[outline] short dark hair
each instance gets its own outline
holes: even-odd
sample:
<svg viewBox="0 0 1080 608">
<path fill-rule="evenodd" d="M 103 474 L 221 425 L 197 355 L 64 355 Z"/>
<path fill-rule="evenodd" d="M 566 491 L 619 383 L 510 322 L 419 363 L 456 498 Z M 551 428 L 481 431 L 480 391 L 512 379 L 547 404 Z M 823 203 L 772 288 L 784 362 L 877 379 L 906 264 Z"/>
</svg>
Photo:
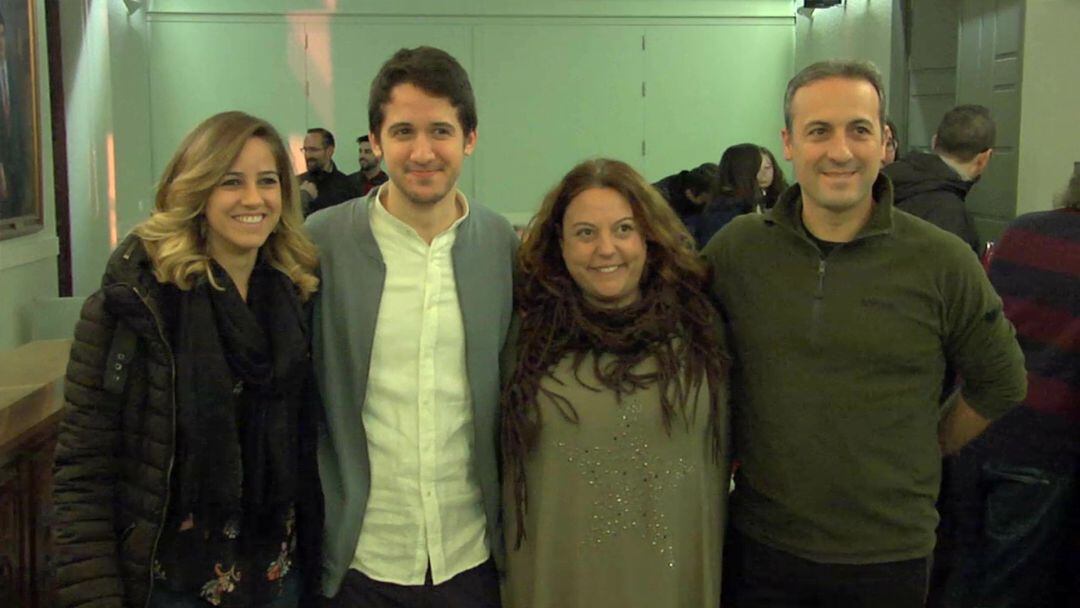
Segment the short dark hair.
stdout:
<svg viewBox="0 0 1080 608">
<path fill-rule="evenodd" d="M 370 143 L 370 138 L 368 134 L 365 134 L 358 137 L 357 136 L 356 142 L 357 144 L 366 143 Z"/>
<path fill-rule="evenodd" d="M 333 135 L 329 130 L 319 127 L 307 129 L 307 133 L 310 134 L 316 133 L 322 135 L 324 147 L 335 147 L 335 139 Z"/>
<path fill-rule="evenodd" d="M 863 60 L 826 60 L 809 65 L 798 73 L 788 82 L 783 105 L 785 127 L 790 131 L 792 127 L 792 119 L 791 106 L 793 98 L 798 89 L 820 80 L 831 78 L 842 78 L 854 80 L 863 80 L 874 86 L 879 99 L 879 122 L 883 132 L 886 121 L 886 98 L 882 75 L 876 66 L 871 62 Z"/>
<path fill-rule="evenodd" d="M 954 107 L 945 114 L 936 130 L 935 150 L 963 162 L 971 161 L 975 156 L 993 147 L 996 135 L 996 126 L 987 107 L 979 105 L 969 104 Z"/>
<path fill-rule="evenodd" d="M 469 135 L 476 130 L 478 124 L 474 94 L 467 73 L 454 57 L 440 49 L 424 46 L 413 49 L 401 49 L 382 65 L 371 86 L 369 95 L 368 114 L 371 131 L 378 139 L 385 117 L 383 108 L 390 100 L 392 89 L 401 84 L 411 84 L 434 96 L 446 98 L 456 110 L 465 135 Z"/>
</svg>

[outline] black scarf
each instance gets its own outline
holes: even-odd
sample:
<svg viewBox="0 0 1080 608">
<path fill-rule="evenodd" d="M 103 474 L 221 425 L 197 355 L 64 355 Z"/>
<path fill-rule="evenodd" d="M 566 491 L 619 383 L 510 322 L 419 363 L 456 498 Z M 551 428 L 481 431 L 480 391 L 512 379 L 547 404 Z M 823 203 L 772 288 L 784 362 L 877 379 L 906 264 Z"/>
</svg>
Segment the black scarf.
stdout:
<svg viewBox="0 0 1080 608">
<path fill-rule="evenodd" d="M 247 538 L 269 533 L 284 520 L 283 513 L 295 502 L 297 483 L 297 417 L 307 360 L 307 343 L 301 310 L 294 285 L 288 277 L 264 263 L 258 263 L 251 276 L 247 304 L 225 271 L 212 261 L 214 280 L 223 290 L 215 289 L 205 277 L 180 296 L 175 341 L 178 440 L 174 478 L 176 513 L 194 515 L 195 524 L 209 531 L 222 531 L 228 522 L 237 522 Z"/>
</svg>

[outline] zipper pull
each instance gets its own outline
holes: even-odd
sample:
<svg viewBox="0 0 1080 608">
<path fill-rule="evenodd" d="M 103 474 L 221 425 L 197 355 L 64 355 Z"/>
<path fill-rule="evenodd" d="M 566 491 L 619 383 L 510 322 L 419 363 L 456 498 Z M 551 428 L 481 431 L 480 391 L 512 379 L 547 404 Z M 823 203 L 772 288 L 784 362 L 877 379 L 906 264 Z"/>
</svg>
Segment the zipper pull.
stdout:
<svg viewBox="0 0 1080 608">
<path fill-rule="evenodd" d="M 826 269 L 826 261 L 823 259 L 819 259 L 818 272 L 818 279 L 817 292 L 814 296 L 818 299 L 823 299 L 824 280 Z"/>
</svg>

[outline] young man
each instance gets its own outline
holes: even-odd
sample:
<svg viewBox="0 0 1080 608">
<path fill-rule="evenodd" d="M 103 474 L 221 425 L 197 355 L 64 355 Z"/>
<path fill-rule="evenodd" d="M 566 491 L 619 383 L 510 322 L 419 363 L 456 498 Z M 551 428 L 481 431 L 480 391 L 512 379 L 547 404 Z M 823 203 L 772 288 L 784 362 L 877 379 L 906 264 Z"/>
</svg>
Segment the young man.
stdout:
<svg viewBox="0 0 1080 608">
<path fill-rule="evenodd" d="M 384 159 L 390 180 L 367 197 L 333 207 L 310 218 L 308 226 L 320 251 L 322 284 L 314 303 L 313 352 L 326 411 L 327 433 L 320 447 L 320 463 L 327 508 L 324 591 L 335 607 L 409 606 L 486 607 L 500 605 L 494 557 L 500 557 L 502 538 L 497 519 L 500 500 L 497 455 L 499 356 L 512 315 L 512 268 L 517 239 L 505 218 L 469 202 L 456 187 L 463 162 L 478 142 L 475 102 L 466 72 L 453 57 L 438 49 L 423 47 L 398 52 L 385 63 L 372 84 L 369 101 L 370 136 L 375 152 Z"/>
<path fill-rule="evenodd" d="M 386 173 L 381 170 L 379 157 L 375 153 L 369 135 L 365 134 L 357 138 L 358 150 L 359 171 L 348 176 L 354 182 L 354 186 L 359 192 L 361 196 L 366 196 L 373 188 L 383 184 L 389 179 Z"/>
<path fill-rule="evenodd" d="M 961 105 L 950 110 L 945 114 L 932 139 L 932 153 L 913 152 L 882 171 L 893 182 L 896 207 L 923 219 L 962 238 L 974 251 L 979 252 L 981 244 L 971 216 L 965 206 L 965 200 L 969 191 L 985 170 L 992 155 L 996 129 L 988 108 L 977 105 Z"/>
<path fill-rule="evenodd" d="M 883 84 L 875 67 L 861 62 L 823 62 L 807 67 L 789 82 L 785 99 L 784 153 L 793 164 L 797 181 L 767 214 L 740 216 L 720 232 L 703 251 L 714 272 L 712 289 L 729 322 L 735 366 L 732 378 L 735 446 L 742 465 L 737 473 L 724 566 L 724 605 L 747 607 L 784 605 L 922 607 L 937 516 L 934 508 L 943 453 L 953 453 L 1025 396 L 1022 352 L 977 259 L 962 242 L 920 220 L 893 210 L 891 186 L 878 172 L 885 152 Z M 951 364 L 965 380 L 953 409 L 939 417 L 939 400 L 945 364 Z"/>
</svg>

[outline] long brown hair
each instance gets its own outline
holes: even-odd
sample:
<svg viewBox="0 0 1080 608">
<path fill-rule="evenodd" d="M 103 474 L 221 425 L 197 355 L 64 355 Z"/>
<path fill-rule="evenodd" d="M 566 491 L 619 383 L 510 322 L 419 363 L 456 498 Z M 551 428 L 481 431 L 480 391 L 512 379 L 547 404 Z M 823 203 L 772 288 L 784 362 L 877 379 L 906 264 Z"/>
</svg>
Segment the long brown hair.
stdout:
<svg viewBox="0 0 1080 608">
<path fill-rule="evenodd" d="M 703 386 L 709 394 L 709 424 L 715 456 L 719 454 L 722 405 L 720 391 L 728 361 L 722 347 L 718 315 L 705 294 L 707 268 L 695 252 L 691 236 L 661 195 L 627 164 L 617 160 L 595 159 L 578 164 L 546 195 L 539 212 L 529 226 L 517 259 L 520 276 L 515 292 L 516 308 L 521 320 L 513 372 L 502 393 L 502 445 L 505 462 L 511 475 L 517 515 L 517 547 L 524 540 L 523 514 L 527 506 L 525 458 L 535 446 L 541 429 L 540 394 L 550 398 L 564 419 L 577 423 L 577 412 L 567 398 L 540 385 L 542 381 L 563 358 L 572 354 L 575 377 L 588 354 L 593 356 L 593 371 L 599 383 L 618 397 L 656 383 L 659 388 L 663 426 L 669 434 L 674 419 L 687 413 L 682 408 Z M 617 311 L 598 312 L 587 304 L 563 262 L 561 246 L 562 224 L 567 207 L 577 195 L 590 188 L 610 188 L 621 194 L 629 203 L 646 244 L 647 258 L 641 281 L 642 299 L 621 314 Z M 649 359 L 656 361 L 656 371 L 635 373 L 636 366 Z M 600 354 L 614 354 L 614 363 L 598 364 Z M 602 320 L 614 317 L 623 319 L 617 329 Z"/>
</svg>

